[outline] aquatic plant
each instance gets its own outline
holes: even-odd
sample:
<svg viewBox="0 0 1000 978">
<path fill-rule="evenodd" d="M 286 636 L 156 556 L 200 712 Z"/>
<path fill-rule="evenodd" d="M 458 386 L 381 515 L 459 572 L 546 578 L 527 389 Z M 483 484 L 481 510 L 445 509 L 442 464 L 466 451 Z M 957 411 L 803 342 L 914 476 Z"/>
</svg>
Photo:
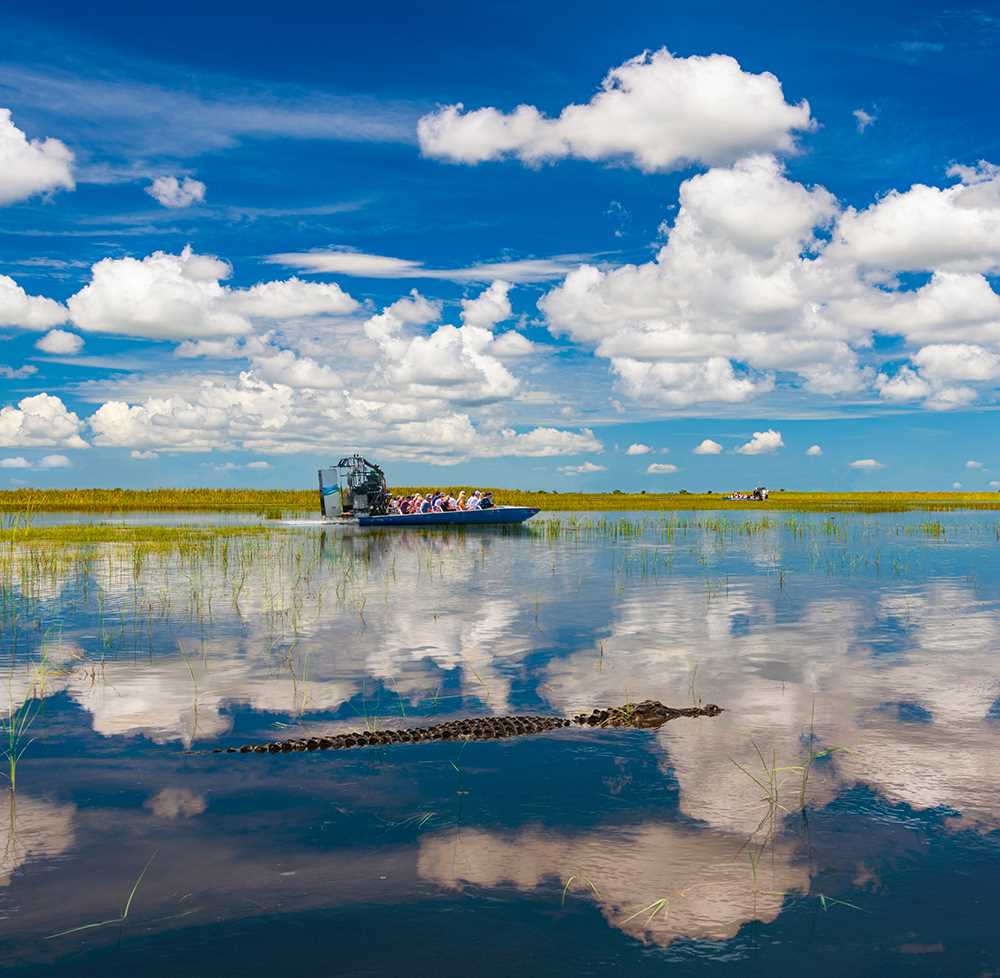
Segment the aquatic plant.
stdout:
<svg viewBox="0 0 1000 978">
<path fill-rule="evenodd" d="M 118 917 L 82 925 L 64 930 L 51 935 L 47 935 L 45 939 L 50 940 L 92 929 L 100 928 L 116 924 L 126 924 L 133 901 L 147 871 L 158 853 L 157 849 L 150 857 L 134 882 L 123 905 L 122 910 Z"/>
<path fill-rule="evenodd" d="M 574 882 L 578 879 L 587 885 L 595 897 L 600 898 L 600 893 L 598 888 L 594 882 L 589 877 L 579 874 L 573 874 L 568 877 L 562 890 L 561 901 L 561 906 L 564 907 L 566 902 L 567 896 Z"/>
<path fill-rule="evenodd" d="M 664 917 L 668 916 L 669 912 L 669 898 L 660 898 L 641 908 L 619 921 L 619 925 L 624 925 L 645 914 L 646 918 L 644 922 L 644 927 L 649 927 L 656 916 L 665 910 Z"/>
<path fill-rule="evenodd" d="M 3 749 L 6 771 L 0 772 L 7 779 L 11 792 L 16 791 L 16 779 L 18 763 L 32 741 L 25 739 L 28 731 L 35 720 L 41 708 L 41 700 L 32 697 L 15 708 L 13 704 L 12 695 L 9 695 L 7 708 L 4 716 L 0 718 L 0 737 L 3 741 Z"/>
</svg>

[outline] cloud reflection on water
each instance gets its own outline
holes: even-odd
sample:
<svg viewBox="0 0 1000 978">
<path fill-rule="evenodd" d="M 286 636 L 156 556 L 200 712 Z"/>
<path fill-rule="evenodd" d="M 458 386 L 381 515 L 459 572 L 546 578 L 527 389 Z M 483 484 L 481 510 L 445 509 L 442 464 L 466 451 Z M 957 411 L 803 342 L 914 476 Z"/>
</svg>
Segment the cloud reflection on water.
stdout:
<svg viewBox="0 0 1000 978">
<path fill-rule="evenodd" d="M 97 547 L 84 595 L 74 566 L 29 581 L 40 612 L 62 621 L 58 640 L 37 628 L 19 633 L 22 655 L 10 678 L 14 704 L 37 692 L 63 692 L 86 713 L 93 731 L 124 752 L 140 736 L 158 745 L 210 743 L 228 736 L 238 714 L 243 736 L 276 736 L 274 720 L 315 730 L 376 722 L 391 728 L 457 712 L 571 712 L 646 697 L 682 706 L 693 698 L 721 703 L 727 712 L 712 720 L 676 721 L 634 740 L 678 786 L 677 824 L 638 815 L 629 826 L 577 828 L 519 825 L 505 831 L 469 824 L 461 831 L 430 828 L 399 857 L 416 860 L 412 873 L 449 890 L 468 884 L 530 888 L 575 874 L 595 880 L 601 911 L 613 926 L 643 937 L 642 917 L 622 923 L 639 906 L 669 897 L 671 911 L 644 936 L 661 944 L 683 935 L 724 940 L 749 920 L 773 920 L 787 894 L 809 890 L 809 871 L 787 837 L 775 838 L 768 885 L 751 881 L 744 846 L 767 813 L 760 789 L 735 762 L 761 774 L 754 744 L 777 765 L 802 765 L 809 749 L 848 748 L 810 766 L 806 798 L 816 809 L 858 783 L 917 809 L 948 808 L 981 831 L 1000 827 L 1000 723 L 987 717 L 1000 690 L 995 652 L 1000 636 L 1000 582 L 991 562 L 994 543 L 947 549 L 929 541 L 905 541 L 916 574 L 881 577 L 848 552 L 842 538 L 817 543 L 773 527 L 742 537 L 697 530 L 652 541 L 614 538 L 417 534 L 329 538 L 293 533 L 256 554 L 243 571 L 236 551 L 227 564 L 150 559 L 138 571 L 121 550 Z M 142 802 L 159 821 L 199 828 L 213 810 L 200 786 L 185 787 L 176 773 Z M 49 841 L 29 844 L 18 865 L 73 847 L 73 806 L 26 800 L 26 816 Z M 797 807 L 799 774 L 783 775 L 782 805 Z M 602 732 L 583 735 L 600 756 Z M 216 790 L 224 795 L 237 784 L 222 776 Z M 361 868 L 370 856 L 355 848 L 351 854 Z M 889 532 L 873 546 L 895 547 Z"/>
</svg>

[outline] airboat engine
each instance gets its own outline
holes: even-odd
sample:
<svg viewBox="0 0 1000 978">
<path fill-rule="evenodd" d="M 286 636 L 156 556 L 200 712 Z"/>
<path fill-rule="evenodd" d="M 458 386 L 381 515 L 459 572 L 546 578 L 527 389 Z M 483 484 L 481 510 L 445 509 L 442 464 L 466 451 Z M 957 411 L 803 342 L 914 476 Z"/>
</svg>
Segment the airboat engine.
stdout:
<svg viewBox="0 0 1000 978">
<path fill-rule="evenodd" d="M 342 458 L 334 467 L 319 470 L 319 479 L 321 511 L 324 517 L 364 515 L 383 515 L 388 511 L 389 495 L 386 479 L 382 468 L 358 454 Z"/>
</svg>

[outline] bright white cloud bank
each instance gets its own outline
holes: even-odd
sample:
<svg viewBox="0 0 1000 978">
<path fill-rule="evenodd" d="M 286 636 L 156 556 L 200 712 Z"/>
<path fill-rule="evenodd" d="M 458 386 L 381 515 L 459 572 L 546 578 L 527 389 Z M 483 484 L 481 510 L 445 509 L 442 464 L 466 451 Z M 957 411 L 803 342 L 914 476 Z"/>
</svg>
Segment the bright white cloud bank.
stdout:
<svg viewBox="0 0 1000 978">
<path fill-rule="evenodd" d="M 158 450 L 203 451 L 239 448 L 263 452 L 325 451 L 331 443 L 364 444 L 391 458 L 410 458 L 446 464 L 470 457 L 552 457 L 604 450 L 589 428 L 574 430 L 525 424 L 517 407 L 520 397 L 548 402 L 549 395 L 526 386 L 520 372 L 530 374 L 537 347 L 514 329 L 494 331 L 512 316 L 509 281 L 498 280 L 462 301 L 457 325 L 441 323 L 442 305 L 413 292 L 366 319 L 346 317 L 359 311 L 359 303 L 335 284 L 290 278 L 237 289 L 224 284 L 232 270 L 226 261 L 185 248 L 180 254 L 157 252 L 143 258 L 103 259 L 92 267 L 90 282 L 68 300 L 68 318 L 79 330 L 173 342 L 180 357 L 239 359 L 248 365 L 230 380 L 224 374 L 133 377 L 105 383 L 105 390 L 139 391 L 139 397 L 104 397 L 86 424 L 98 445 L 130 448 L 141 459 Z M 42 395 L 3 409 L 0 437 L 3 445 L 64 444 L 81 447 L 83 423 L 56 398 Z M 50 300 L 27 295 L 12 279 L 0 279 L 0 314 L 8 324 L 38 329 L 67 319 L 67 310 Z M 56 328 L 35 344 L 43 352 L 60 355 L 78 354 L 84 342 L 77 334 Z"/>
<path fill-rule="evenodd" d="M 31 140 L 13 123 L 10 110 L 0 107 L 0 207 L 38 194 L 63 189 L 73 190 L 75 184 L 72 167 L 74 155 L 60 140 L 51 138 Z"/>
<path fill-rule="evenodd" d="M 608 362 L 622 392 L 634 399 L 680 409 L 702 403 L 739 403 L 772 391 L 779 383 L 830 397 L 877 396 L 893 402 L 920 401 L 933 410 L 973 403 L 982 387 L 1000 379 L 1000 298 L 983 275 L 1000 263 L 1000 172 L 987 164 L 951 171 L 960 181 L 945 190 L 920 186 L 884 197 L 865 211 L 843 210 L 829 191 L 791 181 L 773 156 L 756 156 L 694 176 L 681 185 L 679 209 L 666 243 L 651 262 L 606 270 L 583 264 L 539 301 L 552 332 L 590 347 Z M 911 347 L 910 362 L 880 371 L 868 361 L 874 334 L 902 337 Z M 908 270 L 931 272 L 930 280 L 915 290 L 900 287 L 895 274 Z"/>
<path fill-rule="evenodd" d="M 552 333 L 588 347 L 607 360 L 620 392 L 635 401 L 679 410 L 702 404 L 739 404 L 788 386 L 826 397 L 922 403 L 927 409 L 946 410 L 971 404 L 1000 379 L 1000 299 L 986 276 L 1000 273 L 1000 167 L 986 161 L 949 167 L 950 185 L 891 190 L 866 208 L 843 207 L 827 189 L 790 180 L 779 157 L 795 149 L 794 135 L 814 126 L 807 103 L 789 104 L 774 76 L 749 74 L 726 56 L 679 58 L 664 50 L 645 54 L 612 70 L 590 103 L 568 106 L 552 119 L 526 104 L 507 114 L 495 108 L 444 107 L 420 120 L 419 135 L 425 155 L 467 165 L 510 156 L 532 164 L 568 157 L 628 160 L 648 172 L 694 163 L 711 167 L 681 184 L 679 207 L 664 244 L 651 262 L 608 269 L 582 263 L 539 302 Z M 875 334 L 903 338 L 908 361 L 882 365 L 872 353 Z M 930 274 L 919 288 L 906 287 L 897 276 L 906 272 Z M 860 126 L 871 125 L 873 114 L 855 113 Z"/>
<path fill-rule="evenodd" d="M 522 430 L 510 421 L 511 407 L 523 393 L 524 383 L 508 364 L 531 358 L 534 345 L 515 332 L 494 334 L 494 327 L 510 316 L 509 283 L 498 281 L 461 303 L 460 325 L 432 325 L 442 317 L 442 305 L 413 292 L 363 321 L 351 320 L 333 340 L 305 342 L 311 349 L 335 351 L 335 356 L 305 354 L 301 341 L 285 345 L 271 328 L 240 340 L 185 342 L 178 350 L 188 356 L 234 356 L 251 361 L 236 380 L 190 378 L 135 403 L 120 398 L 104 401 L 89 420 L 96 444 L 146 452 L 156 450 L 193 451 L 239 448 L 260 452 L 325 451 L 330 444 L 363 444 L 390 458 L 405 458 L 448 464 L 465 458 L 506 456 L 551 457 L 603 450 L 590 429 L 566 430 L 542 425 Z M 220 292 L 217 266 L 209 266 L 209 275 L 194 280 L 209 283 L 207 307 L 221 303 L 227 313 L 276 319 L 283 315 L 352 311 L 357 304 L 333 285 L 303 283 L 296 280 Z M 186 255 L 152 257 L 167 260 L 167 281 L 185 277 L 183 262 L 198 257 Z"/>
<path fill-rule="evenodd" d="M 73 323 L 84 331 L 176 340 L 238 336 L 251 333 L 253 319 L 274 319 L 323 314 L 340 314 L 356 310 L 358 303 L 333 283 L 307 283 L 295 278 L 258 284 L 248 289 L 232 289 L 222 284 L 232 271 L 228 263 L 215 257 L 196 254 L 188 247 L 178 255 L 156 252 L 144 258 L 103 259 L 93 266 L 90 283 L 69 299 L 68 306 Z"/>
<path fill-rule="evenodd" d="M 510 114 L 490 107 L 466 112 L 462 103 L 446 106 L 422 118 L 417 127 L 423 155 L 469 165 L 512 156 L 532 165 L 568 157 L 598 160 L 625 158 L 644 171 L 667 170 L 695 162 L 711 165 L 728 163 L 753 152 L 789 152 L 795 148 L 794 132 L 813 128 L 808 102 L 786 103 L 779 80 L 770 73 L 753 74 L 743 71 L 735 59 L 722 55 L 682 58 L 664 49 L 633 58 L 608 72 L 598 93 L 588 103 L 567 105 L 556 119 L 547 117 L 532 105 L 520 105 Z"/>
<path fill-rule="evenodd" d="M 73 448 L 85 448 L 86 443 L 81 436 L 82 423 L 75 413 L 68 411 L 60 398 L 44 393 L 24 398 L 14 407 L 9 405 L 0 409 L 0 447 L 21 447 L 63 445 Z"/>
</svg>

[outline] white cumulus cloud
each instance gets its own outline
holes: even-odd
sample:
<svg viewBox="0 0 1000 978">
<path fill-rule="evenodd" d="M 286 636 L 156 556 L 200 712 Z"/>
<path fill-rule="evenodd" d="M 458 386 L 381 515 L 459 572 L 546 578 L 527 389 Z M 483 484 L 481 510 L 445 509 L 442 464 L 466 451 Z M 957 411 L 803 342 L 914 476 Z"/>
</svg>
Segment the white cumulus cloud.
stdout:
<svg viewBox="0 0 1000 978">
<path fill-rule="evenodd" d="M 736 451 L 741 454 L 748 455 L 755 455 L 775 452 L 785 444 L 779 431 L 772 429 L 761 432 L 754 432 L 751 440 L 738 447 Z"/>
<path fill-rule="evenodd" d="M 648 474 L 672 474 L 679 471 L 678 466 L 668 463 L 652 463 L 647 467 L 646 472 Z"/>
<path fill-rule="evenodd" d="M 538 351 L 536 345 L 515 330 L 508 330 L 495 338 L 491 346 L 491 353 L 501 359 L 521 359 L 532 355 Z"/>
<path fill-rule="evenodd" d="M 3 107 L 0 111 L 0 206 L 12 203 L 42 193 L 63 189 L 73 190 L 75 186 L 73 167 L 74 155 L 60 140 L 52 138 L 30 140 L 13 122 L 10 110 Z"/>
<path fill-rule="evenodd" d="M 35 347 L 45 353 L 56 355 L 76 355 L 84 347 L 84 341 L 79 335 L 60 329 L 56 329 L 49 332 L 35 343 Z"/>
<path fill-rule="evenodd" d="M 852 461 L 849 465 L 852 469 L 873 471 L 881 469 L 886 466 L 873 458 L 865 458 Z"/>
<path fill-rule="evenodd" d="M 0 447 L 20 447 L 62 445 L 73 448 L 85 448 L 87 444 L 80 435 L 82 424 L 76 413 L 69 412 L 60 398 L 46 393 L 23 398 L 15 407 L 8 405 L 0 409 Z"/>
<path fill-rule="evenodd" d="M 68 304 L 73 323 L 86 332 L 117 333 L 154 339 L 180 339 L 237 335 L 250 332 L 251 324 L 246 318 L 228 307 L 228 291 L 219 283 L 231 274 L 230 266 L 217 258 L 196 254 L 187 247 L 179 256 L 157 251 L 144 258 L 103 259 L 93 266 L 90 283 L 70 298 Z"/>
<path fill-rule="evenodd" d="M 858 360 L 846 341 L 852 334 L 817 322 L 813 288 L 839 286 L 824 275 L 822 283 L 811 281 L 812 264 L 801 256 L 816 245 L 815 226 L 828 224 L 836 215 L 836 202 L 828 192 L 788 181 L 779 162 L 770 157 L 755 157 L 690 178 L 681 185 L 681 205 L 667 241 L 652 262 L 606 270 L 584 264 L 538 302 L 552 332 L 593 347 L 598 356 L 608 358 L 619 385 L 629 397 L 679 408 L 702 402 L 738 403 L 774 389 L 774 370 L 799 371 L 809 383 L 851 390 L 859 381 Z"/>
<path fill-rule="evenodd" d="M 37 330 L 44 330 L 65 322 L 68 315 L 67 310 L 59 303 L 46 297 L 30 295 L 9 276 L 0 275 L 0 326 Z"/>
<path fill-rule="evenodd" d="M 467 165 L 513 156 L 531 165 L 571 157 L 593 160 L 625 159 L 646 172 L 668 170 L 696 162 L 712 165 L 730 162 L 754 152 L 792 152 L 795 148 L 795 132 L 814 128 L 808 103 L 788 104 L 777 77 L 767 72 L 755 74 L 744 71 L 734 58 L 723 55 L 676 57 L 665 49 L 637 56 L 608 72 L 597 94 L 588 103 L 567 105 L 556 118 L 549 118 L 532 105 L 521 105 L 508 114 L 491 107 L 466 112 L 462 103 L 442 107 L 418 121 L 418 136 L 422 152 L 427 156 Z"/>
<path fill-rule="evenodd" d="M 972 470 L 980 470 L 984 468 L 984 464 L 979 461 L 970 459 L 965 462 L 965 468 Z"/>
<path fill-rule="evenodd" d="M 642 443 L 632 443 L 626 450 L 625 454 L 628 456 L 636 456 L 648 454 L 652 451 L 651 447 Z"/>
<path fill-rule="evenodd" d="M 890 401 L 903 402 L 923 398 L 929 396 L 931 392 L 931 386 L 915 371 L 911 367 L 903 365 L 893 376 L 883 373 L 876 378 L 876 386 L 882 398 Z"/>
<path fill-rule="evenodd" d="M 711 439 L 706 438 L 699 443 L 693 450 L 693 454 L 704 455 L 715 455 L 720 454 L 723 450 L 722 445 Z"/>
<path fill-rule="evenodd" d="M 922 376 L 932 381 L 979 381 L 992 380 L 1000 377 L 1000 354 L 984 347 L 972 344 L 931 344 L 920 349 L 911 359 L 919 369 Z"/>
<path fill-rule="evenodd" d="M 607 471 L 606 467 L 599 464 L 588 461 L 578 465 L 570 465 L 558 467 L 558 471 L 564 475 L 571 476 L 596 473 Z"/>
<path fill-rule="evenodd" d="M 822 456 L 823 452 L 821 446 L 817 444 L 813 444 L 806 450 L 805 455 L 812 457 L 817 457 Z"/>
<path fill-rule="evenodd" d="M 298 279 L 260 283 L 248 289 L 232 289 L 222 284 L 232 273 L 229 264 L 219 258 L 196 254 L 189 246 L 177 255 L 157 251 L 144 258 L 102 259 L 92 267 L 91 282 L 67 301 L 73 323 L 84 331 L 119 334 L 166 340 L 197 340 L 241 336 L 251 332 L 253 319 L 273 320 L 322 314 L 340 314 L 356 310 L 358 303 L 335 284 L 304 282 Z"/>
<path fill-rule="evenodd" d="M 525 430 L 495 426 L 489 412 L 486 423 L 476 427 L 468 413 L 453 410 L 446 399 L 379 387 L 379 376 L 374 373 L 358 395 L 346 390 L 313 389 L 264 380 L 256 366 L 233 381 L 222 378 L 195 378 L 182 382 L 153 385 L 169 394 L 147 397 L 134 403 L 119 399 L 105 401 L 87 421 L 99 445 L 145 451 L 217 451 L 242 450 L 257 453 L 325 452 L 331 443 L 362 443 L 381 457 L 447 464 L 471 458 L 512 456 L 543 457 L 599 452 L 604 448 L 589 428 L 572 431 L 540 426 Z"/>
<path fill-rule="evenodd" d="M 474 299 L 461 299 L 461 318 L 464 325 L 474 327 L 490 329 L 507 319 L 513 314 L 508 296 L 512 284 L 498 279 Z"/>
<path fill-rule="evenodd" d="M 64 468 L 71 467 L 71 461 L 67 456 L 59 454 L 51 454 L 41 457 L 38 463 L 38 467 L 44 469 Z"/>
<path fill-rule="evenodd" d="M 406 328 L 413 325 L 423 325 L 440 315 L 440 305 L 428 302 L 415 291 L 407 298 L 394 303 L 365 323 L 365 334 L 379 346 L 381 360 L 376 369 L 384 383 L 390 388 L 415 397 L 431 397 L 465 405 L 480 404 L 508 400 L 521 386 L 495 350 L 497 340 L 491 329 L 492 323 L 510 314 L 506 282 L 495 282 L 474 299 L 463 300 L 463 326 L 441 325 L 428 336 Z M 510 354 L 510 341 L 504 341 L 501 353 Z"/>
<path fill-rule="evenodd" d="M 151 184 L 145 188 L 147 193 L 165 207 L 173 209 L 185 208 L 204 200 L 206 192 L 206 185 L 202 182 L 186 176 L 179 180 L 175 175 L 156 177 Z"/>
<path fill-rule="evenodd" d="M 229 293 L 228 307 L 249 317 L 276 320 L 325 314 L 343 314 L 355 311 L 360 304 L 334 283 L 310 283 L 294 277 L 289 279 L 259 283 L 245 290 L 237 290 Z"/>
<path fill-rule="evenodd" d="M 328 366 L 308 357 L 298 356 L 291 350 L 272 350 L 265 355 L 255 356 L 253 360 L 258 376 L 271 383 L 282 384 L 295 388 L 307 388 L 319 390 L 334 390 L 344 388 L 343 379 Z"/>
<path fill-rule="evenodd" d="M 982 160 L 976 167 L 954 166 L 948 172 L 959 181 L 945 188 L 916 184 L 904 192 L 890 191 L 869 207 L 859 212 L 850 207 L 840 218 L 830 254 L 870 267 L 895 271 L 920 271 L 929 270 L 997 273 L 1000 269 L 1000 168 Z"/>
</svg>

